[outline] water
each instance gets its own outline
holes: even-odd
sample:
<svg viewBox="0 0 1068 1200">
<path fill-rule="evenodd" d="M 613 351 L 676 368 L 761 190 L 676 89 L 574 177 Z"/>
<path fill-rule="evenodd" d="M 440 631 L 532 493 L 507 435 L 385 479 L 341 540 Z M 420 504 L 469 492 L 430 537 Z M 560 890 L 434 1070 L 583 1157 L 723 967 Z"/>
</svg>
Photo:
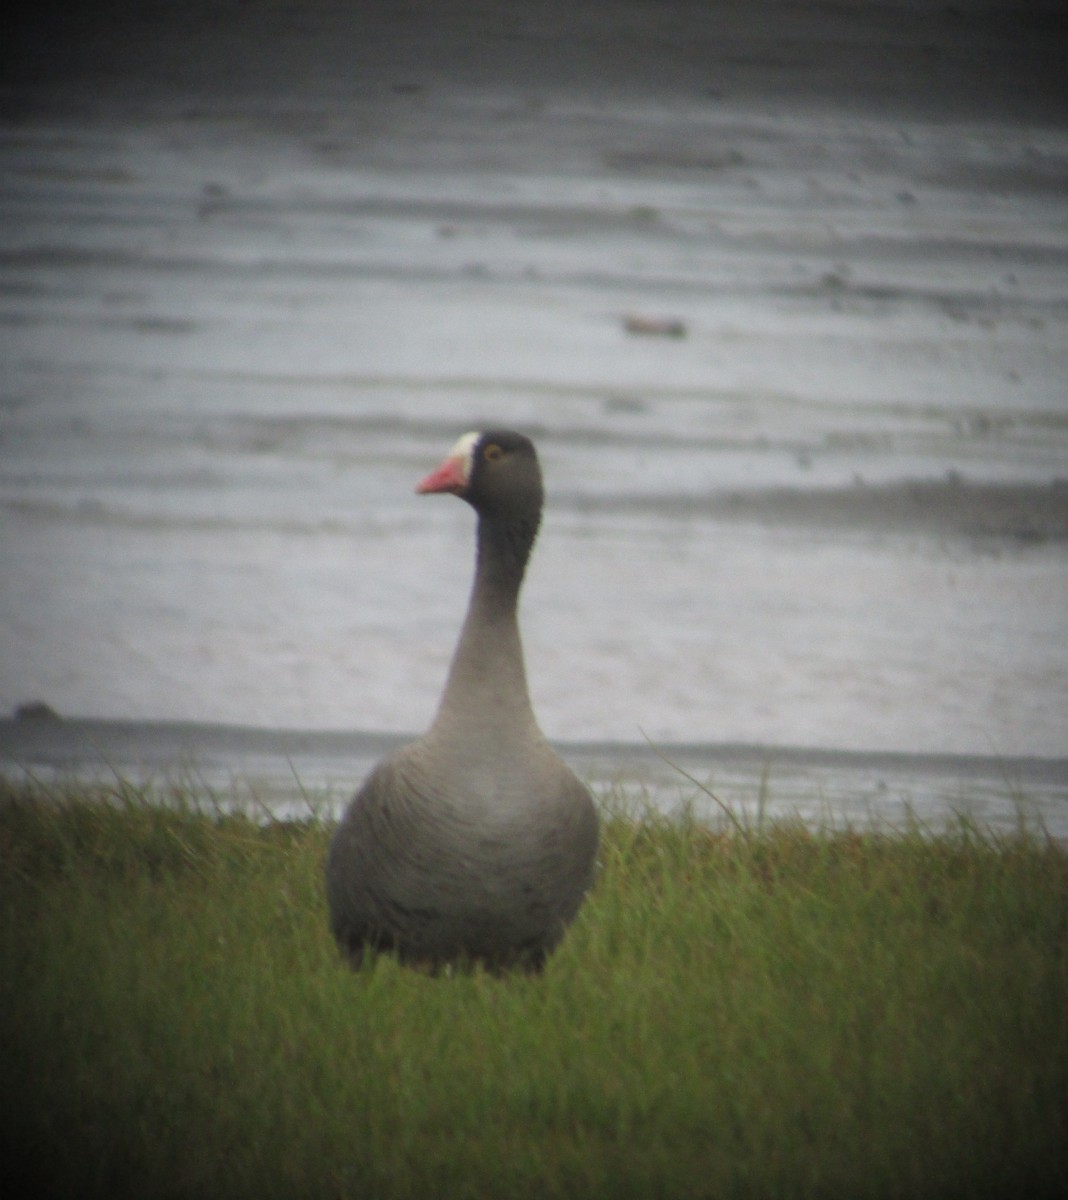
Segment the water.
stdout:
<svg viewBox="0 0 1068 1200">
<path fill-rule="evenodd" d="M 323 14 L 308 17 L 301 45 L 332 64 L 321 76 L 298 61 L 269 89 L 252 68 L 227 92 L 225 72 L 175 84 L 120 57 L 117 83 L 22 85 L 22 114 L 2 126 L 0 199 L 0 711 L 40 698 L 64 714 L 122 719 L 393 732 L 419 730 L 431 718 L 462 614 L 471 572 L 472 514 L 454 499 L 416 497 L 411 488 L 463 431 L 493 422 L 533 433 L 547 474 L 549 508 L 522 602 L 533 699 L 553 739 L 725 743 L 942 754 L 1063 757 L 1068 711 L 1068 131 L 1040 88 L 1030 112 L 994 115 L 967 89 L 907 102 L 880 92 L 876 52 L 864 104 L 845 105 L 813 42 L 794 94 L 742 87 L 719 97 L 667 69 L 681 44 L 668 37 L 599 90 L 575 85 L 597 44 L 541 74 L 534 51 L 516 79 L 475 80 L 471 63 L 441 78 L 432 43 L 405 38 L 395 61 L 366 51 L 345 76 Z M 628 315 L 682 321 L 684 337 L 637 336 L 624 326 Z"/>
</svg>

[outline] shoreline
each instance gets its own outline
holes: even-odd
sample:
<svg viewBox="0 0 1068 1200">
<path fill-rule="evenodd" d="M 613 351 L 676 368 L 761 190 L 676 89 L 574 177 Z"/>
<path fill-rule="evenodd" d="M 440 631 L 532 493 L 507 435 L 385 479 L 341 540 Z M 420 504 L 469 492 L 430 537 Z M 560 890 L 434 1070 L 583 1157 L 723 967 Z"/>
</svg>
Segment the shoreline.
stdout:
<svg viewBox="0 0 1068 1200">
<path fill-rule="evenodd" d="M 689 807 L 700 821 L 719 822 L 728 808 L 739 820 L 798 819 L 805 824 L 893 829 L 914 821 L 932 829 L 959 817 L 1004 832 L 1036 824 L 1050 837 L 1068 841 L 1068 758 L 864 751 L 735 743 L 566 742 L 553 739 L 554 746 L 599 796 L 670 814 Z M 161 784 L 283 819 L 298 814 L 334 817 L 376 761 L 412 739 L 413 735 L 360 731 L 279 729 L 177 721 L 153 722 L 39 716 L 0 719 L 0 774 L 11 781 Z"/>
</svg>

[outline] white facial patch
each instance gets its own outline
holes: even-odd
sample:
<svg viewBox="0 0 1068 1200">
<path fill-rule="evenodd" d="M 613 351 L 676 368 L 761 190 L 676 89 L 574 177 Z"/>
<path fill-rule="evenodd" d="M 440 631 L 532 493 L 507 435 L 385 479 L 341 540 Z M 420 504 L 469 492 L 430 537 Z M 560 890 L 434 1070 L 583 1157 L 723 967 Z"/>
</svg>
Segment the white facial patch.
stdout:
<svg viewBox="0 0 1068 1200">
<path fill-rule="evenodd" d="M 461 436 L 450 451 L 447 458 L 463 461 L 463 477 L 465 484 L 470 480 L 473 465 L 475 448 L 482 434 L 478 432 L 470 432 Z"/>
</svg>

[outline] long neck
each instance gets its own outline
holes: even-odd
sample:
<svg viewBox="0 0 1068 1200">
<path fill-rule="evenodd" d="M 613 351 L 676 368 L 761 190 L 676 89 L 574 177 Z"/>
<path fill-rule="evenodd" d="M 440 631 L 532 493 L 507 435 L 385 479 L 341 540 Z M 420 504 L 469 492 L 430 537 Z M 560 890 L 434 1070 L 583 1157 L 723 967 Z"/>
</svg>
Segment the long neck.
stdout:
<svg viewBox="0 0 1068 1200">
<path fill-rule="evenodd" d="M 488 736 L 504 735 L 509 731 L 536 727 L 529 699 L 517 613 L 518 596 L 538 525 L 538 514 L 531 518 L 479 517 L 475 577 L 466 616 L 434 726 L 436 732 L 463 726 Z"/>
</svg>

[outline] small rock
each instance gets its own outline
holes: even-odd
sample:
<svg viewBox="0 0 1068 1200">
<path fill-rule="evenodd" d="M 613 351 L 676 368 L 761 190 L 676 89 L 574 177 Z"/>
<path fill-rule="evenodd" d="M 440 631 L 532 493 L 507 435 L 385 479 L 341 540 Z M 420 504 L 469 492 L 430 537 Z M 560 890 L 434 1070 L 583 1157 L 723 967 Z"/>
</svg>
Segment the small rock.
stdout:
<svg viewBox="0 0 1068 1200">
<path fill-rule="evenodd" d="M 22 703 L 17 706 L 14 713 L 15 720 L 19 721 L 28 720 L 61 720 L 59 714 L 47 703 L 38 700 Z"/>
<path fill-rule="evenodd" d="M 637 335 L 682 338 L 686 336 L 687 330 L 685 323 L 677 318 L 659 318 L 632 314 L 624 317 L 624 329 L 629 333 Z"/>
</svg>

